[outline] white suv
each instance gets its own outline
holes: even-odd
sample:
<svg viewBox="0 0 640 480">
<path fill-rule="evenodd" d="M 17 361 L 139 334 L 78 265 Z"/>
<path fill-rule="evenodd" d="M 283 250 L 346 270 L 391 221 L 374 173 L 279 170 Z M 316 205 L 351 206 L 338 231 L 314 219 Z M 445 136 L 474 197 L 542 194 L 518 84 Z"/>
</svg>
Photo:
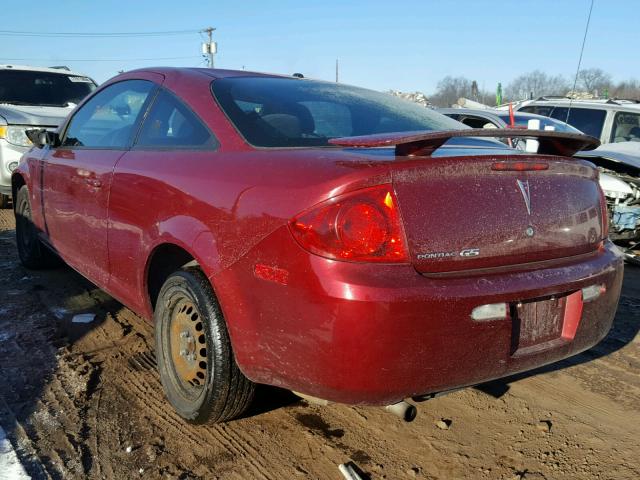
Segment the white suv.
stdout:
<svg viewBox="0 0 640 480">
<path fill-rule="evenodd" d="M 95 81 L 83 75 L 72 72 L 64 67 L 56 68 L 46 68 L 12 65 L 0 65 L 0 208 L 6 208 L 11 195 L 11 173 L 16 168 L 21 157 L 30 147 L 31 143 L 25 134 L 26 130 L 34 128 L 56 129 L 75 106 L 96 87 Z"/>
<path fill-rule="evenodd" d="M 515 107 L 517 111 L 533 113 L 557 119 L 567 123 L 587 134 L 599 139 L 602 144 L 632 141 L 640 142 L 640 102 L 635 100 L 620 100 L 616 99 L 604 100 L 571 100 L 565 97 L 540 97 L 539 99 L 523 102 Z"/>
</svg>

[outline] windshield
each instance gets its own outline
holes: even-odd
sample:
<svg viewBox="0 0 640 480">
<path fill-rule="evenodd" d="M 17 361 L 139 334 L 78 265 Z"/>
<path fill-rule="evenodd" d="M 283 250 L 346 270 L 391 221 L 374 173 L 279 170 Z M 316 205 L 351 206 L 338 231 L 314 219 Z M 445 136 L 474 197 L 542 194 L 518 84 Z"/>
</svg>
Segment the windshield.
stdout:
<svg viewBox="0 0 640 480">
<path fill-rule="evenodd" d="M 452 119 L 421 106 L 383 93 L 340 84 L 302 79 L 263 77 L 235 77 L 215 80 L 212 85 L 213 93 L 224 111 L 245 139 L 252 145 L 262 147 L 285 147 L 326 146 L 330 138 L 404 131 L 431 130 L 457 130 L 466 127 Z"/>
<path fill-rule="evenodd" d="M 20 105 L 49 106 L 66 106 L 70 103 L 77 104 L 96 87 L 93 81 L 86 77 L 61 73 L 56 73 L 20 70 L 0 70 L 0 103 Z"/>
<path fill-rule="evenodd" d="M 535 119 L 536 120 L 540 120 L 540 129 L 543 130 L 547 127 L 554 127 L 555 131 L 581 134 L 582 132 L 568 124 L 551 118 L 534 118 L 524 115 L 518 115 L 517 112 L 514 116 L 516 127 L 527 127 L 529 120 Z M 510 123 L 510 119 L 509 115 L 501 115 L 500 117 L 508 126 Z"/>
</svg>

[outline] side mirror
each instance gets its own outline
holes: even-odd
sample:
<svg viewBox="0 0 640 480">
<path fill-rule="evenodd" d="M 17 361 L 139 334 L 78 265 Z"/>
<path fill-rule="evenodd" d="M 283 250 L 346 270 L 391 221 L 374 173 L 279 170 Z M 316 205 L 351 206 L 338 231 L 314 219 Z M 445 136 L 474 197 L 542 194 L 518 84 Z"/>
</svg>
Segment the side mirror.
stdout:
<svg viewBox="0 0 640 480">
<path fill-rule="evenodd" d="M 30 129 L 25 132 L 30 141 L 38 148 L 43 148 L 46 144 L 54 148 L 60 146 L 60 138 L 57 132 L 53 132 L 42 129 Z"/>
</svg>

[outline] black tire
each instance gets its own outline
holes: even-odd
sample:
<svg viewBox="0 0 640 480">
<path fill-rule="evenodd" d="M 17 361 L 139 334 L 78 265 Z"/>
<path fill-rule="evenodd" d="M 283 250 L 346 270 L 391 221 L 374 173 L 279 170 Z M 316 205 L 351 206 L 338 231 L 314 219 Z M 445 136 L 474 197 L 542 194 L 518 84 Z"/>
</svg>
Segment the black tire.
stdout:
<svg viewBox="0 0 640 480">
<path fill-rule="evenodd" d="M 9 204 L 10 198 L 8 195 L 0 194 L 0 209 L 4 209 L 9 208 Z"/>
<path fill-rule="evenodd" d="M 58 256 L 44 245 L 38 236 L 38 231 L 32 221 L 28 187 L 25 185 L 20 188 L 17 194 L 15 203 L 16 237 L 19 258 L 23 266 L 30 269 L 38 269 L 53 268 L 61 265 L 62 262 Z"/>
<path fill-rule="evenodd" d="M 193 423 L 219 423 L 238 417 L 247 409 L 253 399 L 255 384 L 243 375 L 236 364 L 225 322 L 212 289 L 205 275 L 197 268 L 186 268 L 173 273 L 165 282 L 159 293 L 154 314 L 157 364 L 161 380 L 167 399 L 180 416 Z"/>
</svg>

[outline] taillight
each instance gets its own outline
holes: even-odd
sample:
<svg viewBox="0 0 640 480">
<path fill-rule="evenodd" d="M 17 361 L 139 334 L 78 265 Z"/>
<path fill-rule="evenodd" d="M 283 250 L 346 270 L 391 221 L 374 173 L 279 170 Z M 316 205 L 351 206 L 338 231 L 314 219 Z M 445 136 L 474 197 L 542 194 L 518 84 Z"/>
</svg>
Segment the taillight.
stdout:
<svg viewBox="0 0 640 480">
<path fill-rule="evenodd" d="M 391 185 L 380 185 L 335 197 L 306 212 L 301 214 L 290 222 L 290 229 L 297 242 L 305 249 L 312 253 L 331 259 L 365 262 L 394 262 L 399 263 L 408 262 L 408 256 L 396 200 Z"/>
<path fill-rule="evenodd" d="M 548 170 L 549 166 L 548 163 L 542 162 L 496 162 L 492 164 L 491 169 L 497 171 L 539 171 Z"/>
<path fill-rule="evenodd" d="M 609 220 L 608 209 L 605 195 L 603 189 L 598 185 L 600 196 L 601 215 L 602 221 L 602 238 L 607 238 L 609 233 Z"/>
</svg>

